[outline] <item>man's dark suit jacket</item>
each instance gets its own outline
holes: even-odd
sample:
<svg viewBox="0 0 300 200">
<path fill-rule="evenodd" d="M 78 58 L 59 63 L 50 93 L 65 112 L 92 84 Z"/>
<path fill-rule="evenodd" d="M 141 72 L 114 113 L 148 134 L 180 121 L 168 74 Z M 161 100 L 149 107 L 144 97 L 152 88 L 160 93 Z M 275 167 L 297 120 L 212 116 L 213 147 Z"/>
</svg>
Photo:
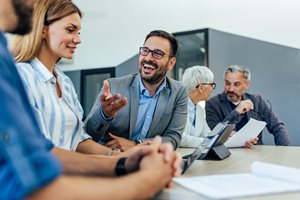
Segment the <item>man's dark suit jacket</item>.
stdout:
<svg viewBox="0 0 300 200">
<path fill-rule="evenodd" d="M 246 113 L 247 119 L 248 120 L 251 118 L 262 121 L 264 121 L 268 124 L 266 126 L 269 132 L 274 135 L 274 140 L 276 145 L 289 145 L 290 143 L 288 132 L 282 121 L 281 122 L 272 110 L 270 105 L 259 95 L 255 95 L 247 93 L 244 93 L 243 100 L 250 99 L 254 105 L 254 109 Z M 228 99 L 227 98 L 224 92 L 217 95 L 208 100 L 205 107 L 206 111 L 206 119 L 209 126 L 212 130 L 216 125 L 216 124 L 220 122 L 224 122 L 228 121 L 230 123 L 236 124 L 240 121 L 243 116 L 239 114 L 236 110 L 232 108 Z M 263 143 L 262 138 L 262 133 L 259 136 L 259 143 Z"/>
</svg>

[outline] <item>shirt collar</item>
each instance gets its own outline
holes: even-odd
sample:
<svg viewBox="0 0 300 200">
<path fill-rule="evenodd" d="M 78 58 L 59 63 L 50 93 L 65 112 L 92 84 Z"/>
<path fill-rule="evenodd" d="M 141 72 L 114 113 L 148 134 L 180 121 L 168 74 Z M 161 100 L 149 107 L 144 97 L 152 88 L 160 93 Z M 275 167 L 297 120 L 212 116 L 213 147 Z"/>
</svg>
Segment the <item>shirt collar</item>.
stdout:
<svg viewBox="0 0 300 200">
<path fill-rule="evenodd" d="M 139 78 L 140 92 L 140 94 L 148 96 L 150 96 L 149 92 L 144 86 L 141 79 L 141 78 L 140 74 L 138 78 Z M 157 95 L 158 94 L 159 94 L 162 89 L 166 88 L 166 77 L 163 82 L 161 84 L 156 92 L 153 96 Z"/>
<path fill-rule="evenodd" d="M 196 106 L 192 101 L 190 97 L 188 97 L 188 106 L 190 110 L 196 110 Z"/>
<path fill-rule="evenodd" d="M 41 79 L 45 82 L 51 81 L 56 82 L 56 78 L 54 76 L 48 69 L 38 58 L 34 58 L 34 59 L 30 61 L 32 65 L 39 74 Z M 62 74 L 57 68 L 58 67 L 54 67 L 54 72 L 58 80 L 59 79 L 63 79 L 64 76 Z"/>
</svg>

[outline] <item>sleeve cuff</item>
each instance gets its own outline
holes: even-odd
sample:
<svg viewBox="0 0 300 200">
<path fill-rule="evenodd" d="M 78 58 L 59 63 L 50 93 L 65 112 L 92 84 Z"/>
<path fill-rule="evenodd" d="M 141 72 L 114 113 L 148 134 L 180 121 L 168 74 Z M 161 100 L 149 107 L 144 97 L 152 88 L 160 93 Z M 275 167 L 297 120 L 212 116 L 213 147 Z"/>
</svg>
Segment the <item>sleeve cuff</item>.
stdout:
<svg viewBox="0 0 300 200">
<path fill-rule="evenodd" d="M 106 117 L 105 114 L 104 115 L 102 108 L 100 111 L 100 117 L 104 119 L 106 121 L 112 121 L 113 119 L 113 117 Z"/>
</svg>

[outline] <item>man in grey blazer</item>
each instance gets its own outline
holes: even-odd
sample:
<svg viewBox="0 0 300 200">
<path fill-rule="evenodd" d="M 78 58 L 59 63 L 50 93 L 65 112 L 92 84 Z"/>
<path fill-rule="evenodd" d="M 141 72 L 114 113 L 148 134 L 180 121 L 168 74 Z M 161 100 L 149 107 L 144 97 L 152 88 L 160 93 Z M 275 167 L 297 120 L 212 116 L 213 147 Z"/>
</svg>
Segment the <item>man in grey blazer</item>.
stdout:
<svg viewBox="0 0 300 200">
<path fill-rule="evenodd" d="M 276 145 L 289 145 L 290 143 L 288 132 L 282 121 L 280 121 L 276 115 L 272 110 L 270 105 L 259 95 L 250 94 L 245 92 L 250 86 L 250 70 L 237 65 L 232 65 L 225 71 L 224 76 L 225 85 L 224 86 L 224 92 L 213 97 L 207 101 L 205 106 L 207 123 L 211 129 L 218 123 L 222 121 L 236 124 L 236 131 L 243 127 L 249 120 L 251 118 L 266 122 L 268 124 L 266 126 L 269 132 L 274 135 L 274 140 Z M 262 144 L 262 133 L 259 136 L 259 143 Z M 254 139 L 252 142 L 257 143 Z"/>
<path fill-rule="evenodd" d="M 104 81 L 103 87 L 96 100 L 92 109 L 85 122 L 85 130 L 92 136 L 95 141 L 99 141 L 109 147 L 116 148 L 124 151 L 138 144 L 151 141 L 154 136 L 161 135 L 164 142 L 168 142 L 172 143 L 175 150 L 180 143 L 181 135 L 185 126 L 187 115 L 187 89 L 178 82 L 166 76 L 168 70 L 172 70 L 176 62 L 176 55 L 178 47 L 178 42 L 174 36 L 164 31 L 158 30 L 149 33 L 146 37 L 143 47 L 140 47 L 139 66 L 139 73 L 116 78 L 112 78 Z"/>
</svg>

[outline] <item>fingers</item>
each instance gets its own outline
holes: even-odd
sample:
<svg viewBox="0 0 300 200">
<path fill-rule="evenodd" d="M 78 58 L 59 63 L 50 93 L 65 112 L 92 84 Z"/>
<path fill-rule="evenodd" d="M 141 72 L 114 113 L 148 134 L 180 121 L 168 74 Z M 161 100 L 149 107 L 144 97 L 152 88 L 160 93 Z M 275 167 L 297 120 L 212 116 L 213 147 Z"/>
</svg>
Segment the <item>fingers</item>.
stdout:
<svg viewBox="0 0 300 200">
<path fill-rule="evenodd" d="M 250 148 L 254 145 L 257 144 L 258 140 L 258 137 L 257 137 L 253 139 L 251 139 L 245 142 L 244 148 Z"/>
<path fill-rule="evenodd" d="M 127 98 L 125 97 L 123 98 L 118 101 L 114 101 L 114 102 L 107 105 L 107 108 L 109 108 L 111 112 L 116 112 L 120 110 L 122 108 L 127 104 Z"/>
<path fill-rule="evenodd" d="M 103 83 L 103 94 L 101 96 L 101 101 L 105 101 L 110 97 L 112 96 L 110 92 L 110 88 L 109 83 L 107 80 L 104 80 Z"/>
<path fill-rule="evenodd" d="M 254 108 L 253 102 L 249 99 L 245 100 L 244 100 L 240 102 L 236 109 L 240 114 L 244 114 L 244 113 L 248 112 Z"/>
<path fill-rule="evenodd" d="M 149 146 L 144 146 L 140 148 L 139 149 L 139 150 L 135 152 L 136 156 L 140 158 L 141 158 L 152 153 L 152 148 Z"/>
<path fill-rule="evenodd" d="M 253 102 L 249 99 L 245 100 L 244 102 L 246 106 L 248 111 L 253 109 L 254 107 Z"/>
<path fill-rule="evenodd" d="M 174 172 L 173 171 L 173 176 L 176 177 L 180 175 L 181 175 L 182 168 L 181 170 L 182 156 L 181 157 L 180 153 L 176 152 L 175 155 L 175 160 L 173 164 Z"/>
<path fill-rule="evenodd" d="M 116 136 L 109 132 L 108 135 L 109 133 L 109 135 L 112 139 L 116 139 L 120 137 Z"/>
<path fill-rule="evenodd" d="M 121 95 L 118 93 L 114 95 L 105 93 L 103 93 L 100 97 L 102 103 L 104 103 L 108 105 L 113 104 L 119 99 L 121 98 Z"/>
<path fill-rule="evenodd" d="M 119 145 L 117 140 L 111 140 L 104 145 L 107 147 L 118 147 Z"/>
<path fill-rule="evenodd" d="M 103 82 L 103 92 L 100 96 L 101 106 L 102 104 L 102 110 L 106 117 L 114 117 L 118 111 L 124 107 L 127 103 L 128 102 L 126 97 L 122 98 L 121 99 L 121 95 L 118 93 L 112 95 L 110 91 L 110 86 L 108 81 L 106 80 L 104 81 Z"/>
<path fill-rule="evenodd" d="M 258 142 L 258 138 L 257 137 L 251 140 L 251 141 L 253 145 L 257 144 Z"/>
<path fill-rule="evenodd" d="M 166 188 L 172 188 L 173 187 L 173 183 L 172 180 L 167 183 Z"/>
<path fill-rule="evenodd" d="M 164 159 L 167 163 L 168 162 L 170 161 L 172 156 L 173 156 L 174 150 L 173 152 L 173 147 L 170 143 L 166 143 L 164 144 L 163 144 L 159 147 L 159 151 L 163 153 Z"/>
<path fill-rule="evenodd" d="M 163 154 L 164 161 L 168 163 L 172 163 L 173 172 L 173 176 L 179 176 L 181 173 L 181 167 L 180 167 L 182 160 L 182 158 L 180 154 L 176 152 L 174 152 L 173 147 L 170 143 L 165 143 L 161 144 L 162 141 L 160 137 L 158 138 L 160 139 L 159 141 L 155 138 L 154 142 L 153 140 L 154 145 L 160 145 L 158 150 Z"/>
<path fill-rule="evenodd" d="M 114 117 L 118 111 L 122 109 L 127 103 L 128 102 L 126 97 L 123 98 L 116 101 L 116 96 L 113 96 L 106 101 L 102 101 L 102 107 L 104 114 L 108 117 Z M 104 98 L 102 95 L 101 99 Z"/>
<path fill-rule="evenodd" d="M 104 93 L 109 94 L 110 94 L 110 86 L 108 81 L 106 80 L 104 80 L 103 83 Z"/>
<path fill-rule="evenodd" d="M 156 136 L 153 140 L 152 144 L 151 145 L 153 149 L 153 150 L 157 152 L 158 151 L 160 146 L 162 143 L 162 138 L 160 136 Z"/>
<path fill-rule="evenodd" d="M 252 143 L 251 141 L 246 141 L 244 147 L 245 148 L 251 148 L 253 144 Z"/>
</svg>

